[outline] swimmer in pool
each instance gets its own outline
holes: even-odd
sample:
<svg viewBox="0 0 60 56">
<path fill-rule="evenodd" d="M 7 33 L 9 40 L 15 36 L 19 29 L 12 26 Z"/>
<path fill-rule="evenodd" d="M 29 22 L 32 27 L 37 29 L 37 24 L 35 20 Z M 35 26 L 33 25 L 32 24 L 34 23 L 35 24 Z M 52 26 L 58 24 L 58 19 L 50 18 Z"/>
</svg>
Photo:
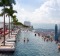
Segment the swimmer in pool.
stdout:
<svg viewBox="0 0 60 56">
<path fill-rule="evenodd" d="M 24 44 L 25 42 L 25 37 L 24 39 Z"/>
<path fill-rule="evenodd" d="M 29 42 L 29 39 L 27 37 L 27 42 Z"/>
</svg>

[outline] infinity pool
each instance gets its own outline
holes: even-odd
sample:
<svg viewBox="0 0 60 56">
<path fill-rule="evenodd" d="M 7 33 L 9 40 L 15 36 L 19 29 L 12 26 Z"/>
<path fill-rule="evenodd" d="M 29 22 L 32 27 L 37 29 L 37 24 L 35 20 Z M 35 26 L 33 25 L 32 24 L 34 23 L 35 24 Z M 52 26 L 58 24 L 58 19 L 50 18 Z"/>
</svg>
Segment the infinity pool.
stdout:
<svg viewBox="0 0 60 56">
<path fill-rule="evenodd" d="M 1 53 L 0 56 L 60 56 L 60 53 L 57 48 L 57 43 L 56 45 L 54 41 L 52 42 L 48 41 L 50 42 L 46 42 L 45 40 L 45 43 L 43 39 L 41 39 L 43 38 L 37 35 L 37 36 L 34 35 L 36 34 L 30 31 L 26 32 L 28 31 L 20 31 L 22 32 L 18 33 L 17 37 L 16 48 L 15 52 L 13 54 L 11 53 Z"/>
</svg>

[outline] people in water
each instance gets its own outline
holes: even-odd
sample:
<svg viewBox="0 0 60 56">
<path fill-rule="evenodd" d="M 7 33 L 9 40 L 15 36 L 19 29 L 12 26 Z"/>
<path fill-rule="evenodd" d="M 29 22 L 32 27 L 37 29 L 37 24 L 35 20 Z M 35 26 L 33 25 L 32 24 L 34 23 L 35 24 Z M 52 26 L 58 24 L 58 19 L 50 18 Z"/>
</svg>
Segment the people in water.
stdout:
<svg viewBox="0 0 60 56">
<path fill-rule="evenodd" d="M 25 42 L 25 37 L 24 39 L 24 44 Z"/>
<path fill-rule="evenodd" d="M 58 44 L 58 49 L 60 52 L 60 41 Z"/>
<path fill-rule="evenodd" d="M 46 42 L 51 41 L 52 43 L 53 39 L 54 38 L 49 38 L 45 37 L 44 38 L 43 37 L 44 41 L 48 41 Z"/>
<path fill-rule="evenodd" d="M 27 42 L 29 42 L 29 39 L 24 37 L 24 43 Z"/>
<path fill-rule="evenodd" d="M 27 42 L 29 42 L 29 39 L 27 37 Z"/>
<path fill-rule="evenodd" d="M 36 37 L 36 34 L 35 35 Z"/>
</svg>

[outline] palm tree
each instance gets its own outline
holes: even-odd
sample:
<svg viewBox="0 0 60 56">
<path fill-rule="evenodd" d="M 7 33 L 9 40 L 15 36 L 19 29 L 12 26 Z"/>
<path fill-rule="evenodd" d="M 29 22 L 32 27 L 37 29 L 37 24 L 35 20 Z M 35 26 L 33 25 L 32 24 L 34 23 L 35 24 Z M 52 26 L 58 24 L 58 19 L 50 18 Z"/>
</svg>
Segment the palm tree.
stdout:
<svg viewBox="0 0 60 56">
<path fill-rule="evenodd" d="M 22 26 L 27 28 L 30 27 L 23 24 L 20 22 L 18 22 L 18 18 L 17 20 L 16 15 L 14 15 L 13 18 L 13 24 L 16 25 L 22 25 Z"/>
<path fill-rule="evenodd" d="M 8 8 L 2 9 L 2 13 L 1 14 L 3 17 L 5 11 L 6 16 L 8 16 L 9 18 L 9 39 L 10 37 L 10 17 L 14 17 L 13 16 L 13 14 L 18 12 L 14 10 L 13 11 L 13 7 L 11 5 L 10 8 Z"/>
<path fill-rule="evenodd" d="M 0 7 L 3 7 L 5 10 L 6 6 L 12 6 L 10 5 L 15 4 L 15 0 L 0 0 Z M 5 45 L 5 11 L 4 13 L 4 47 Z"/>
<path fill-rule="evenodd" d="M 17 26 L 18 18 L 17 20 L 16 15 L 15 15 L 11 18 L 13 18 L 12 23 L 14 26 Z M 12 34 L 12 33 L 11 32 L 11 34 Z"/>
<path fill-rule="evenodd" d="M 14 15 L 13 18 L 13 24 L 16 24 L 18 22 L 18 18 L 17 20 L 16 15 Z"/>
</svg>

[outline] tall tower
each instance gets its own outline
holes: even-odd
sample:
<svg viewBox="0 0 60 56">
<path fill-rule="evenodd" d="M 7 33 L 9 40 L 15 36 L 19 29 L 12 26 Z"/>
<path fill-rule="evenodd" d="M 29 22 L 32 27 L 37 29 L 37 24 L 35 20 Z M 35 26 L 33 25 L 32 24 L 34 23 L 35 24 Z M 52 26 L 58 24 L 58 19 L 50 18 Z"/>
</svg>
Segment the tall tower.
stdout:
<svg viewBox="0 0 60 56">
<path fill-rule="evenodd" d="M 55 41 L 58 41 L 58 27 L 56 23 L 55 26 Z"/>
<path fill-rule="evenodd" d="M 60 25 L 59 23 L 58 30 L 58 40 L 60 43 Z"/>
</svg>

